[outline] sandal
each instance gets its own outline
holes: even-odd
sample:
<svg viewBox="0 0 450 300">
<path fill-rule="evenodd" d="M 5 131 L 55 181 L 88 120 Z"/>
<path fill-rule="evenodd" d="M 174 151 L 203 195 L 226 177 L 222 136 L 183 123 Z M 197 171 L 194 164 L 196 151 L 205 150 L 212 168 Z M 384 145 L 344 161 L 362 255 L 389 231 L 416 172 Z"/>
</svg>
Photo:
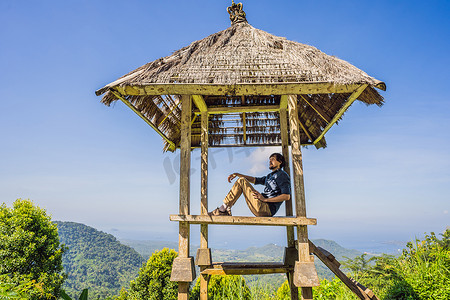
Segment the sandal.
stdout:
<svg viewBox="0 0 450 300">
<path fill-rule="evenodd" d="M 217 207 L 216 209 L 208 213 L 209 216 L 232 216 L 231 211 L 231 209 L 228 209 L 224 212 L 220 211 L 219 207 L 218 209 Z"/>
</svg>

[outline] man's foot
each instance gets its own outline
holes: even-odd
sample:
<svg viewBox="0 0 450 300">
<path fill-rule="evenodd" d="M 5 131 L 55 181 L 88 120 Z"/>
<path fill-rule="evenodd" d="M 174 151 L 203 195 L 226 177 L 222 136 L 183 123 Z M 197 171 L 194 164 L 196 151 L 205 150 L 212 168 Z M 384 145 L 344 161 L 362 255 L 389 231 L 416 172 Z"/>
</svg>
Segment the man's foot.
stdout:
<svg viewBox="0 0 450 300">
<path fill-rule="evenodd" d="M 230 207 L 229 209 L 228 207 L 225 211 L 221 211 L 220 208 L 216 208 L 216 209 L 208 213 L 208 215 L 213 216 L 232 216 L 231 211 Z"/>
</svg>

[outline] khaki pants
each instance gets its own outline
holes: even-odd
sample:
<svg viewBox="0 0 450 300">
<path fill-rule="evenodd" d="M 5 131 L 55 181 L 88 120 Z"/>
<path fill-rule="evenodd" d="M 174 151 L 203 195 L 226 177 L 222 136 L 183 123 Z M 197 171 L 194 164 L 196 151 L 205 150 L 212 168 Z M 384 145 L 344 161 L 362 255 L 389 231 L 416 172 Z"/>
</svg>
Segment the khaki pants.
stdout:
<svg viewBox="0 0 450 300">
<path fill-rule="evenodd" d="M 268 203 L 261 201 L 253 197 L 253 192 L 256 191 L 247 179 L 240 177 L 234 184 L 230 191 L 225 198 L 223 202 L 228 206 L 232 207 L 241 195 L 244 194 L 245 199 L 248 206 L 251 211 L 255 216 L 260 217 L 271 217 L 271 212 Z"/>
</svg>

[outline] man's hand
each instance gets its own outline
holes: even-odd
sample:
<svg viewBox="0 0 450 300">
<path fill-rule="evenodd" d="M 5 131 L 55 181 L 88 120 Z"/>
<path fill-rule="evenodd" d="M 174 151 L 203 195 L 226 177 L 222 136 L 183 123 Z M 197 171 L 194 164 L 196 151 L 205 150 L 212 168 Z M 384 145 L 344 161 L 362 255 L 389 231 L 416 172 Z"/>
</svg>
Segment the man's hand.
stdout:
<svg viewBox="0 0 450 300">
<path fill-rule="evenodd" d="M 256 191 L 254 192 L 253 193 L 254 198 L 260 201 L 265 202 L 266 202 L 265 200 L 266 198 L 260 193 Z"/>
<path fill-rule="evenodd" d="M 230 184 L 232 180 L 237 176 L 239 175 L 236 173 L 234 173 L 228 176 L 228 181 Z"/>
</svg>

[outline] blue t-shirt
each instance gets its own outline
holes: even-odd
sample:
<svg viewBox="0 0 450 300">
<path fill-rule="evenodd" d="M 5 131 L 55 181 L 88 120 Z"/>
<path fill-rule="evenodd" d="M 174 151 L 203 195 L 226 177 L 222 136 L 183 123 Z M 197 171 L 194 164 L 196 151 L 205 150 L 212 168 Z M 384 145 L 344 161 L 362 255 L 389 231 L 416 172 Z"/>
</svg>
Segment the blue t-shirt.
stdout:
<svg viewBox="0 0 450 300">
<path fill-rule="evenodd" d="M 285 171 L 279 169 L 263 177 L 255 177 L 255 184 L 265 185 L 264 192 L 260 193 L 266 198 L 272 198 L 278 196 L 282 194 L 291 194 L 291 190 L 290 179 L 288 175 Z M 281 206 L 282 202 L 270 202 L 268 203 L 272 216 L 276 213 Z"/>
</svg>

